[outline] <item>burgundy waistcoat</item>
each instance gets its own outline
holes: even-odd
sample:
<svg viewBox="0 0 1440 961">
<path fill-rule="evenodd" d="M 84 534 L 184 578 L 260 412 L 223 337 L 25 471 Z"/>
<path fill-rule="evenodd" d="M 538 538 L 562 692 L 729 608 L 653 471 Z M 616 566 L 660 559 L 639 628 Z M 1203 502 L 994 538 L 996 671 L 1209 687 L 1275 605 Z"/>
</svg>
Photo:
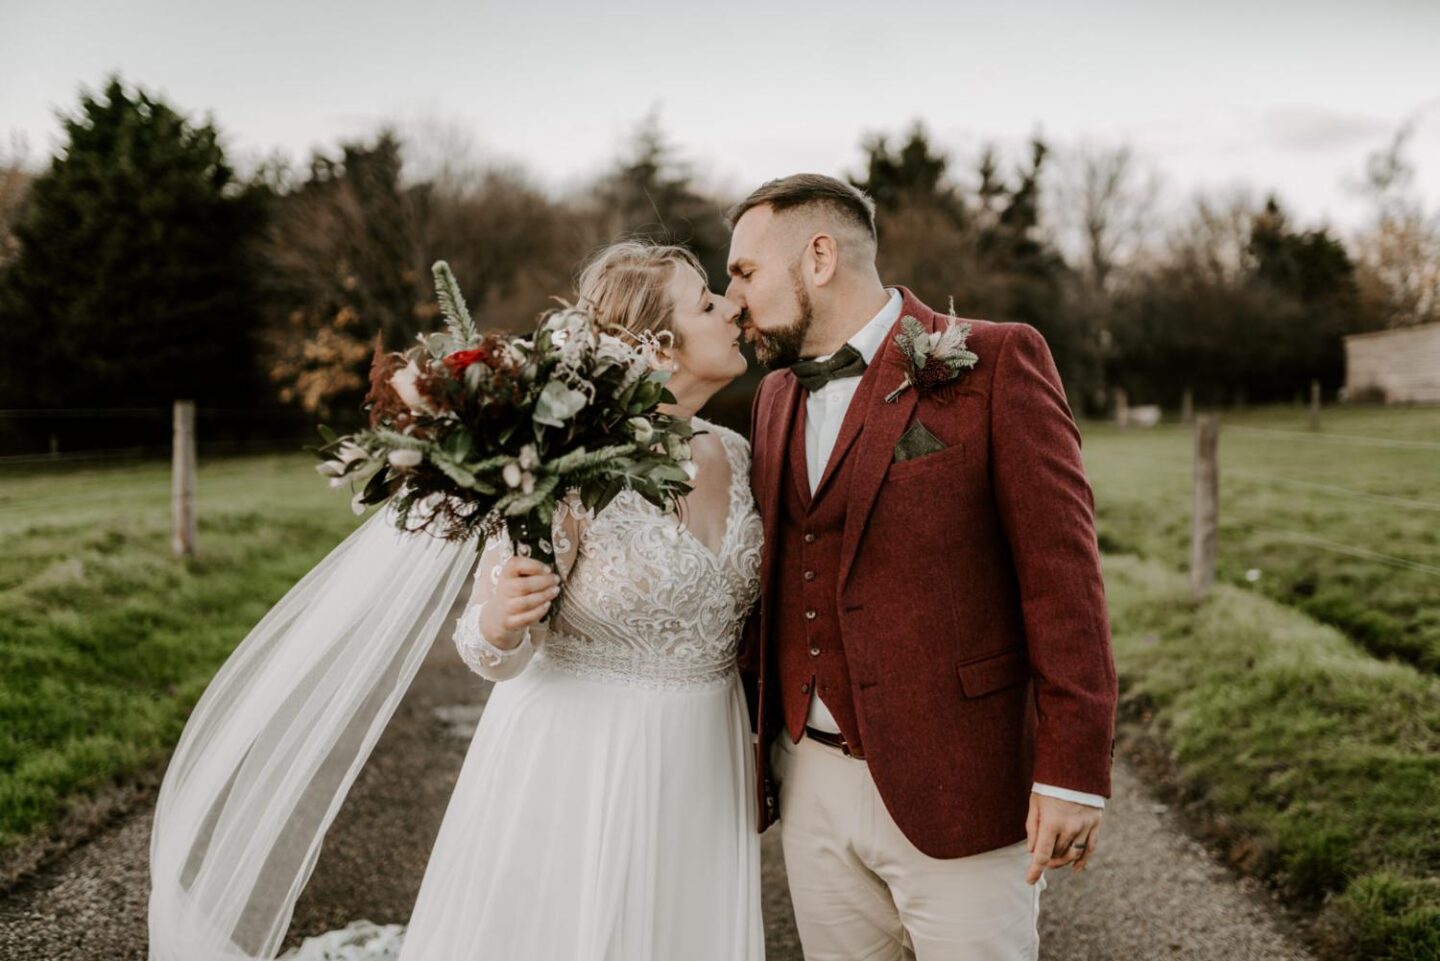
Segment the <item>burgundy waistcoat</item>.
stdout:
<svg viewBox="0 0 1440 961">
<path fill-rule="evenodd" d="M 785 724 L 795 742 L 802 737 L 811 695 L 821 696 L 848 743 L 863 752 L 836 606 L 836 589 L 846 506 L 851 459 L 844 457 L 854 438 L 853 432 L 842 430 L 821 483 L 812 498 L 806 462 L 806 392 L 801 391 L 790 437 L 782 482 L 780 529 L 776 552 L 775 631 Z M 863 415 L 870 385 L 858 387 L 845 418 Z"/>
</svg>

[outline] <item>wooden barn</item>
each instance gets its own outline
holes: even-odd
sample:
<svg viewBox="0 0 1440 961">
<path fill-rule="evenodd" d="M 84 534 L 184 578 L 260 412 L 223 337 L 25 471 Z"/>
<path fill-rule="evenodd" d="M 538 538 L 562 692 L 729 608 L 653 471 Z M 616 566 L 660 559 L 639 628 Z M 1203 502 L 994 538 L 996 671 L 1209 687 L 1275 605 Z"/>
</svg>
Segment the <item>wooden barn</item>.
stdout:
<svg viewBox="0 0 1440 961">
<path fill-rule="evenodd" d="M 1353 401 L 1381 401 L 1387 403 L 1440 404 L 1440 322 L 1424 325 L 1352 335 L 1344 338 L 1346 369 L 1344 398 Z"/>
</svg>

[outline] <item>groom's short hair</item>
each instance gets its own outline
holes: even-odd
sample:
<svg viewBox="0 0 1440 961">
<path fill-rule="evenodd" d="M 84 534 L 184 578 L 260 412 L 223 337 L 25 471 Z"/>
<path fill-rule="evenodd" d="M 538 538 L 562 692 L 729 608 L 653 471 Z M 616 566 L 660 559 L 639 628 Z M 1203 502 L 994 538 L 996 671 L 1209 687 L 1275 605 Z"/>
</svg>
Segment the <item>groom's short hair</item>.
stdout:
<svg viewBox="0 0 1440 961">
<path fill-rule="evenodd" d="M 777 213 L 809 207 L 821 208 L 838 217 L 848 225 L 863 230 L 872 242 L 876 240 L 875 203 L 859 189 L 844 181 L 824 175 L 803 173 L 768 181 L 727 212 L 727 223 L 733 228 L 745 213 L 756 207 L 768 205 Z"/>
</svg>

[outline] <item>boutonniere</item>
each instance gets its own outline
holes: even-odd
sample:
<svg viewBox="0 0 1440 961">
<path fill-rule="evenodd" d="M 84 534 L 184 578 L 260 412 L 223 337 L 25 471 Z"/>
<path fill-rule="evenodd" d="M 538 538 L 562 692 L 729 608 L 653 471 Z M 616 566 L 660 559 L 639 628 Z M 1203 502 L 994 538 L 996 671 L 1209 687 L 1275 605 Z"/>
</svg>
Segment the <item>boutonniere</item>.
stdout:
<svg viewBox="0 0 1440 961">
<path fill-rule="evenodd" d="M 896 335 L 895 342 L 910 364 L 901 384 L 883 399 L 892 404 L 904 390 L 912 386 L 922 393 L 928 393 L 957 378 L 962 370 L 974 367 L 979 356 L 967 349 L 965 343 L 972 325 L 960 321 L 951 314 L 944 328 L 933 333 L 928 333 L 915 317 L 906 314 L 901 320 L 902 332 Z"/>
</svg>

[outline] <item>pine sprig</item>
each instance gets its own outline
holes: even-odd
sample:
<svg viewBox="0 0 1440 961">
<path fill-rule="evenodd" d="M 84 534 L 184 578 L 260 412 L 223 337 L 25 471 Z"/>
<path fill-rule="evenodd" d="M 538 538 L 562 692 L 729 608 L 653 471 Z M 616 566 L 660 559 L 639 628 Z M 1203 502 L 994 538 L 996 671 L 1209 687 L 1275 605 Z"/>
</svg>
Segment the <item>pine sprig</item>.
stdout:
<svg viewBox="0 0 1440 961">
<path fill-rule="evenodd" d="M 438 303 L 446 321 L 447 327 L 452 337 L 461 344 L 466 345 L 474 343 L 478 338 L 477 331 L 457 282 L 446 261 L 441 260 L 432 265 Z"/>
</svg>

